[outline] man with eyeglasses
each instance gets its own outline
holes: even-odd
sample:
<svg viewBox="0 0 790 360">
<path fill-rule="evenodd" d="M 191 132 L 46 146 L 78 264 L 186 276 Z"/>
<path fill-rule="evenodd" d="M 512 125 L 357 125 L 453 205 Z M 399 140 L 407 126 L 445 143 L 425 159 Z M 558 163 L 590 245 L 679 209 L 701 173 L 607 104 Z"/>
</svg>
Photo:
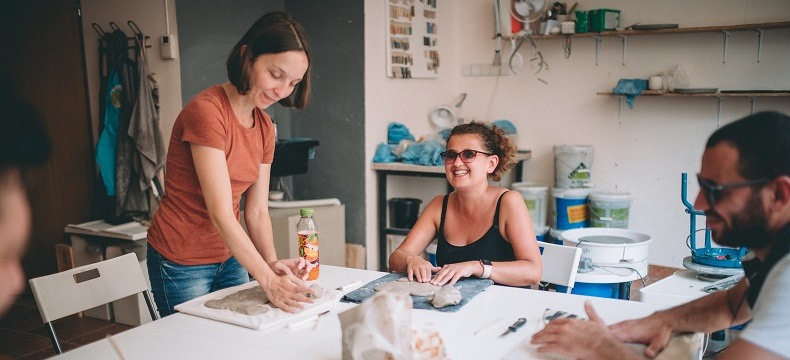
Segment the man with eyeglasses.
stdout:
<svg viewBox="0 0 790 360">
<path fill-rule="evenodd" d="M 705 212 L 707 225 L 711 229 L 713 238 L 718 244 L 733 247 L 746 246 L 750 251 L 742 260 L 745 277 L 729 290 L 717 292 L 683 305 L 655 313 L 643 319 L 626 321 L 606 327 L 589 303 L 584 305 L 591 321 L 564 319 L 555 320 L 533 336 L 532 342 L 541 346 L 537 351 L 558 353 L 573 357 L 617 359 L 642 358 L 627 347 L 622 342 L 635 342 L 647 345 L 645 356 L 653 358 L 666 346 L 672 333 L 687 332 L 710 332 L 750 322 L 731 346 L 716 356 L 721 359 L 769 359 L 790 357 L 790 271 L 790 142 L 790 116 L 775 112 L 760 112 L 731 123 L 713 133 L 707 142 L 698 176 L 700 191 L 694 207 Z"/>
</svg>

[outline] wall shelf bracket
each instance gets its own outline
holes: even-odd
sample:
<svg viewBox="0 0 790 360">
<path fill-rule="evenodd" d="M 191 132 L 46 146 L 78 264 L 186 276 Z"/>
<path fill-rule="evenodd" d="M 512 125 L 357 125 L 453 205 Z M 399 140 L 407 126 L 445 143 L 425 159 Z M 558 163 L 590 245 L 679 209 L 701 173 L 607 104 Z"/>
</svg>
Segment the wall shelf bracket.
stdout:
<svg viewBox="0 0 790 360">
<path fill-rule="evenodd" d="M 724 103 L 724 98 L 722 97 L 718 97 L 717 100 L 717 126 L 720 126 L 720 121 L 722 109 L 723 101 Z"/>
<path fill-rule="evenodd" d="M 599 60 L 600 46 L 602 38 L 601 36 L 595 36 L 594 38 L 596 42 L 595 49 L 596 49 L 595 52 L 596 53 L 595 58 L 595 65 L 597 65 L 599 64 Z"/>
<path fill-rule="evenodd" d="M 728 43 L 730 36 L 730 31 L 722 31 L 723 35 L 724 46 L 723 47 L 723 63 L 726 63 L 727 53 L 728 47 Z"/>
<path fill-rule="evenodd" d="M 626 65 L 626 55 L 627 49 L 628 39 L 627 35 L 620 35 L 620 36 L 622 39 L 622 65 Z"/>
<path fill-rule="evenodd" d="M 761 59 L 761 54 L 765 30 L 763 29 L 759 29 L 759 28 L 755 30 L 758 32 L 758 47 L 757 62 L 759 63 Z"/>
</svg>

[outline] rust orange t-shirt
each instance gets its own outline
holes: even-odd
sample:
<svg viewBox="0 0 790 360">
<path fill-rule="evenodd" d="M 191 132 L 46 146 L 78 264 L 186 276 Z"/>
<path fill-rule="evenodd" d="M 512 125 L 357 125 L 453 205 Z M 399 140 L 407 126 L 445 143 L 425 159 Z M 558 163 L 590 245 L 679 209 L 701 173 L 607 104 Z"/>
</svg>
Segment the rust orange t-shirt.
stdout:
<svg viewBox="0 0 790 360">
<path fill-rule="evenodd" d="M 231 254 L 211 222 L 196 172 L 190 148 L 190 144 L 197 144 L 222 150 L 226 157 L 232 190 L 233 210 L 238 219 L 241 195 L 259 178 L 260 164 L 272 164 L 276 139 L 270 117 L 257 107 L 254 111 L 254 124 L 252 128 L 246 128 L 239 123 L 233 112 L 228 98 L 222 86 L 216 85 L 201 92 L 185 106 L 175 121 L 168 149 L 165 179 L 165 195 L 148 231 L 148 244 L 168 260 L 184 265 L 198 265 L 222 262 L 230 258 Z"/>
</svg>

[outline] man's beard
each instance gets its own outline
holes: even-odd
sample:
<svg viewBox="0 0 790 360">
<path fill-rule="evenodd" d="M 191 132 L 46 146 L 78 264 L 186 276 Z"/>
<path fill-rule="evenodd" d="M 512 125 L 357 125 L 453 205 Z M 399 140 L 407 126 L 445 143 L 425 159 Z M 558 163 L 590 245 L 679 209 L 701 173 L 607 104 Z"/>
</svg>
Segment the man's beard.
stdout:
<svg viewBox="0 0 790 360">
<path fill-rule="evenodd" d="M 722 234 L 715 236 L 713 240 L 719 245 L 731 247 L 739 247 L 744 246 L 751 249 L 758 249 L 763 248 L 771 242 L 771 235 L 767 230 L 767 215 L 763 206 L 762 199 L 759 195 L 759 193 L 755 193 L 750 200 L 745 209 L 731 219 L 729 226 L 723 230 Z M 716 214 L 717 217 L 722 218 Z"/>
</svg>

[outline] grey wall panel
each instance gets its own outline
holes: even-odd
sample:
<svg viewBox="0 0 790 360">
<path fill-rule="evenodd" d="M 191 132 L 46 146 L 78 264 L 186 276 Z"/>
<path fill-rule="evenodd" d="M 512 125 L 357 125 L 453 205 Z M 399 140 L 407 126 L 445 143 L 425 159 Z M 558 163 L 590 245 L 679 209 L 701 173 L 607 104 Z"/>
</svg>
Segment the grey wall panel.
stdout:
<svg viewBox="0 0 790 360">
<path fill-rule="evenodd" d="M 295 176 L 293 180 L 295 196 L 302 199 L 330 197 L 338 197 L 346 206 L 346 235 L 348 243 L 365 244 L 365 198 L 364 119 L 364 2 L 360 0 L 329 1 L 287 0 L 284 6 L 306 29 L 313 52 L 312 98 L 308 107 L 301 111 L 293 111 L 291 115 L 292 135 L 318 139 L 321 144 L 316 150 L 316 158 L 310 162 L 308 174 Z"/>
</svg>

